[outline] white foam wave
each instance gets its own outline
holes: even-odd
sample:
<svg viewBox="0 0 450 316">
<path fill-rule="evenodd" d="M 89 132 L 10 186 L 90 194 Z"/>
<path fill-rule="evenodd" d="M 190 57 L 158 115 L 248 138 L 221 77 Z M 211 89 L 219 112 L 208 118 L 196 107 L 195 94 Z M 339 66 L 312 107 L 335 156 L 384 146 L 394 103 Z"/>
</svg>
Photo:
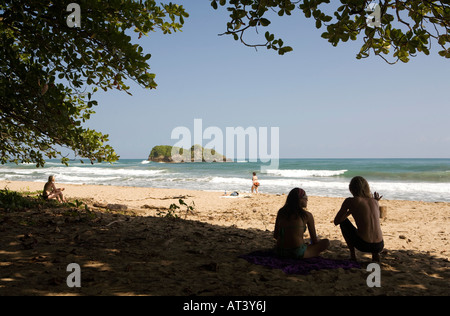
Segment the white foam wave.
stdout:
<svg viewBox="0 0 450 316">
<path fill-rule="evenodd" d="M 388 191 L 414 194 L 422 195 L 424 199 L 428 193 L 433 193 L 444 194 L 448 195 L 448 192 L 450 192 L 450 183 L 440 183 L 418 182 L 411 183 L 393 182 L 373 182 L 370 184 L 372 191 L 378 191 L 382 192 L 384 190 Z"/>
<path fill-rule="evenodd" d="M 75 184 L 81 183 L 85 183 L 100 184 L 100 183 L 112 181 L 122 179 L 119 177 L 88 177 L 84 176 L 64 175 L 60 175 L 58 176 L 58 180 L 59 182 L 70 183 L 77 183 Z"/>
<path fill-rule="evenodd" d="M 249 183 L 251 187 L 251 179 L 238 178 L 234 177 L 228 177 L 230 178 L 224 177 L 212 177 L 209 181 L 210 183 L 219 184 L 226 184 L 245 185 L 249 185 Z"/>
<path fill-rule="evenodd" d="M 164 173 L 164 170 L 149 170 L 127 169 L 118 169 L 102 168 L 90 167 L 86 168 L 82 167 L 58 167 L 56 168 L 50 168 L 44 169 L 46 174 L 50 174 L 54 173 L 55 175 L 74 174 L 78 175 L 105 176 L 121 176 L 142 177 L 150 177 L 158 175 Z"/>
<path fill-rule="evenodd" d="M 264 192 L 279 193 L 287 193 L 292 189 L 296 187 L 302 187 L 309 195 L 322 196 L 347 197 L 351 196 L 348 187 L 349 182 L 346 180 L 329 180 L 295 179 L 291 178 L 277 179 L 273 179 L 260 177 L 260 191 Z M 370 182 L 372 192 L 379 192 L 386 199 L 425 200 L 433 201 L 437 200 L 448 201 L 448 192 L 450 192 L 450 183 L 431 183 L 423 182 L 419 183 L 391 182 Z M 201 183 L 217 189 L 224 188 L 228 190 L 240 190 L 249 191 L 251 184 L 251 180 L 240 178 L 213 177 L 209 179 L 203 178 Z"/>
<path fill-rule="evenodd" d="M 9 172 L 18 175 L 24 175 L 39 174 L 44 172 L 41 172 L 45 169 L 11 169 L 7 171 Z"/>
<path fill-rule="evenodd" d="M 276 176 L 280 176 L 288 178 L 297 178 L 320 177 L 331 177 L 341 175 L 342 175 L 349 170 L 313 170 L 291 169 L 282 170 L 276 169 L 268 169 L 266 174 L 271 174 Z"/>
</svg>

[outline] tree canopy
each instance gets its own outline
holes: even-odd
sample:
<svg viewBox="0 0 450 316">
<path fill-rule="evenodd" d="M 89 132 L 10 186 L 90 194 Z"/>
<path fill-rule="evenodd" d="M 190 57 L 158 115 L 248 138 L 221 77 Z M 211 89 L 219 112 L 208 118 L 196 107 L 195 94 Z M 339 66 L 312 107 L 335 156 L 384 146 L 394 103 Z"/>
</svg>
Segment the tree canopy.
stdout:
<svg viewBox="0 0 450 316">
<path fill-rule="evenodd" d="M 62 157 L 62 162 L 67 163 L 68 159 L 60 154 L 61 147 L 69 148 L 79 156 L 95 161 L 116 161 L 118 157 L 111 146 L 107 145 L 108 136 L 83 126 L 94 112 L 93 107 L 98 103 L 91 97 L 98 88 L 105 90 L 116 89 L 130 94 L 126 81 L 131 79 L 144 88 L 151 89 L 156 87 L 155 75 L 149 72 L 150 54 L 144 54 L 141 46 L 132 42 L 132 38 L 124 32 L 131 29 L 140 37 L 156 30 L 168 33 L 180 30 L 187 14 L 182 6 L 174 4 L 158 4 L 154 1 L 137 2 L 129 0 L 125 1 L 116 0 L 110 1 L 84 0 L 76 1 L 82 11 L 68 10 L 68 3 L 63 1 L 7 0 L 0 3 L 0 36 L 2 44 L 0 52 L 0 163 L 13 162 L 35 163 L 43 167 L 46 158 Z M 80 25 L 76 25 L 76 13 Z"/>
<path fill-rule="evenodd" d="M 446 58 L 450 58 L 449 36 L 450 22 L 450 5 L 448 1 L 394 0 L 377 1 L 363 0 L 347 0 L 333 1 L 332 5 L 330 0 L 303 0 L 296 1 L 280 0 L 210 0 L 213 8 L 225 7 L 230 13 L 230 19 L 223 34 L 231 35 L 248 46 L 255 47 L 261 46 L 276 50 L 281 55 L 293 50 L 290 46 L 285 46 L 283 40 L 275 37 L 270 31 L 265 32 L 265 38 L 261 44 L 248 44 L 244 36 L 246 31 L 270 26 L 272 17 L 268 15 L 273 12 L 279 16 L 290 15 L 297 11 L 301 11 L 305 17 L 314 19 L 316 28 L 325 30 L 321 36 L 336 47 L 341 41 L 356 40 L 360 35 L 363 40 L 363 45 L 355 57 L 359 59 L 368 57 L 372 52 L 390 63 L 394 63 L 398 61 L 407 62 L 418 53 L 430 54 L 431 45 L 433 41 L 439 48 L 438 54 Z"/>
<path fill-rule="evenodd" d="M 125 0 L 100 1 L 96 0 L 78 0 L 71 4 L 60 1 L 40 0 L 5 0 L 0 3 L 0 37 L 2 44 L 0 51 L 0 163 L 25 162 L 43 166 L 46 158 L 60 158 L 64 164 L 69 160 L 61 154 L 60 148 L 70 148 L 78 157 L 87 158 L 92 162 L 113 161 L 119 159 L 112 147 L 107 144 L 108 136 L 84 126 L 98 103 L 92 97 L 99 88 L 105 91 L 113 89 L 130 94 L 128 80 L 132 80 L 143 88 L 152 89 L 156 87 L 155 74 L 151 73 L 149 63 L 150 55 L 125 32 L 131 29 L 139 39 L 154 31 L 160 31 L 165 34 L 180 31 L 188 14 L 182 6 L 170 3 L 157 4 L 154 0 L 139 1 Z M 436 43 L 439 49 L 438 54 L 450 59 L 449 36 L 450 7 L 447 1 L 411 1 L 389 0 L 376 2 L 378 12 L 370 13 L 370 1 L 358 0 L 350 1 L 346 0 L 334 1 L 331 9 L 325 6 L 330 0 L 209 0 L 214 9 L 226 8 L 230 17 L 225 33 L 251 47 L 262 46 L 276 51 L 282 55 L 291 51 L 291 47 L 284 44 L 283 40 L 266 30 L 261 44 L 247 43 L 244 37 L 245 31 L 268 27 L 275 16 L 291 15 L 295 11 L 301 12 L 305 17 L 314 19 L 317 28 L 326 30 L 321 35 L 333 45 L 363 37 L 363 45 L 355 57 L 366 58 L 372 52 L 389 62 L 407 61 L 418 53 L 430 54 L 432 42 Z"/>
</svg>

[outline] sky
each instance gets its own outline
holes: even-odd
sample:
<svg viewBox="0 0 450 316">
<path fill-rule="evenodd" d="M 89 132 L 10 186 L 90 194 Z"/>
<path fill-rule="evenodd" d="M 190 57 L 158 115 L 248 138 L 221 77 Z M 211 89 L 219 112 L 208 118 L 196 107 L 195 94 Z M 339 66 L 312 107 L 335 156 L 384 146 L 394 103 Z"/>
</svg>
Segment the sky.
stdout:
<svg viewBox="0 0 450 316">
<path fill-rule="evenodd" d="M 218 36 L 226 30 L 228 15 L 225 9 L 213 10 L 208 1 L 179 1 L 189 13 L 182 32 L 166 35 L 158 31 L 136 41 L 152 56 L 149 61 L 151 72 L 156 74 L 157 90 L 147 90 L 131 83 L 131 96 L 119 91 L 98 92 L 94 95 L 99 104 L 87 125 L 109 135 L 110 143 L 122 159 L 145 159 L 155 145 L 175 145 L 180 139 L 171 139 L 172 130 L 183 126 L 191 131 L 193 145 L 194 119 L 201 119 L 203 130 L 212 126 L 223 131 L 223 143 L 227 143 L 225 132 L 227 127 L 260 128 L 279 128 L 279 140 L 267 146 L 278 146 L 279 158 L 450 158 L 450 79 L 450 61 L 437 54 L 438 48 L 435 42 L 429 56 L 419 55 L 408 62 L 390 65 L 373 54 L 367 59 L 356 60 L 362 41 L 341 43 L 335 48 L 319 35 L 324 31 L 315 29 L 315 21 L 304 17 L 301 12 L 274 19 L 269 27 L 259 29 L 261 42 L 266 29 L 281 39 L 295 50 L 282 56 L 271 50 L 249 48 L 229 36 Z M 211 140 L 203 139 L 203 146 Z"/>
</svg>

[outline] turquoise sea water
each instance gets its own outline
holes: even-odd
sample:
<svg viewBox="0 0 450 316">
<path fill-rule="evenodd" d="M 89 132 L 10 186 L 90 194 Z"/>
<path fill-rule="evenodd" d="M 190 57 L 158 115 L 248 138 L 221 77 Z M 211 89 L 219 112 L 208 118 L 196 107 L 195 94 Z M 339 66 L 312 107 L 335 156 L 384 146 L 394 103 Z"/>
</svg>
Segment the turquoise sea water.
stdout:
<svg viewBox="0 0 450 316">
<path fill-rule="evenodd" d="M 105 163 L 92 165 L 88 163 L 81 164 L 79 160 L 72 161 L 68 167 L 61 165 L 57 160 L 47 162 L 44 168 L 38 168 L 30 164 L 9 164 L 0 166 L 0 180 L 31 181 L 45 182 L 49 175 L 55 175 L 58 183 L 92 184 L 187 189 L 229 192 L 235 191 L 250 192 L 252 172 L 256 172 L 261 184 L 260 193 L 288 193 L 293 187 L 303 187 L 310 196 L 349 197 L 348 185 L 352 177 L 359 175 L 364 177 L 369 181 L 372 191 L 376 191 L 383 195 L 385 199 L 396 199 L 450 202 L 450 159 L 280 159 L 278 168 L 261 172 L 261 165 L 269 166 L 258 162 L 200 163 L 171 164 L 150 162 L 142 159 L 124 159 L 114 164 Z"/>
</svg>

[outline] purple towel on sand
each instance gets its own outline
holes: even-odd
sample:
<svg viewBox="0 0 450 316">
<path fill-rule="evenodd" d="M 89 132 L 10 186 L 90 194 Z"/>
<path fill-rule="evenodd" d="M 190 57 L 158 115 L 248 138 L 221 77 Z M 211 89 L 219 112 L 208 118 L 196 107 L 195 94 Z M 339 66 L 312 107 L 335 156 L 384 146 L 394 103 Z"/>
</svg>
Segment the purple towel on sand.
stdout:
<svg viewBox="0 0 450 316">
<path fill-rule="evenodd" d="M 329 259 L 320 257 L 304 259 L 294 259 L 277 257 L 273 251 L 256 251 L 248 254 L 239 256 L 239 257 L 244 259 L 251 263 L 264 266 L 275 269 L 280 269 L 287 274 L 300 274 L 304 275 L 309 274 L 311 270 L 332 269 L 336 269 L 341 268 L 345 269 L 356 268 L 361 268 L 360 264 L 356 262 L 347 260 L 341 260 Z"/>
</svg>

